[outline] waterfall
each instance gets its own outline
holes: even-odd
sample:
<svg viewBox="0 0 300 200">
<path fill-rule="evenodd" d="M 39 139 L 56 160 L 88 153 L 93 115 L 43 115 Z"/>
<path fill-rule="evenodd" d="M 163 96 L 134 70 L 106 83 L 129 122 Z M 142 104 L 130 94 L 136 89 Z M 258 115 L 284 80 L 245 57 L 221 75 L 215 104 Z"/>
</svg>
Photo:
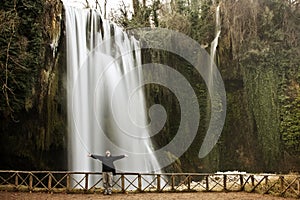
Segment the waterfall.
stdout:
<svg viewBox="0 0 300 200">
<path fill-rule="evenodd" d="M 114 155 L 126 154 L 130 157 L 114 162 L 118 172 L 149 172 L 158 171 L 160 167 L 156 157 L 152 154 L 153 148 L 148 134 L 144 95 L 141 86 L 142 74 L 139 69 L 136 73 L 128 73 L 141 65 L 141 51 L 139 47 L 139 42 L 125 33 L 116 25 L 106 20 L 103 20 L 97 12 L 92 9 L 81 9 L 72 7 L 65 5 L 66 36 L 67 52 L 67 72 L 68 102 L 69 146 L 69 170 L 74 171 L 101 171 L 101 164 L 95 160 L 87 157 L 88 152 L 103 155 L 108 148 Z"/>
<path fill-rule="evenodd" d="M 199 156 L 200 158 L 204 158 L 213 148 L 216 144 L 219 138 L 222 131 L 225 120 L 226 114 L 226 95 L 223 81 L 221 76 L 215 64 L 216 58 L 216 54 L 219 38 L 221 32 L 220 9 L 219 4 L 216 8 L 216 26 L 215 39 L 211 42 L 210 55 L 209 62 L 207 66 L 208 70 L 207 71 L 207 85 L 209 93 L 209 98 L 207 98 L 208 102 L 208 108 L 207 110 L 211 112 L 211 119 L 210 124 L 208 128 L 207 134 L 203 141 L 200 151 Z"/>
<path fill-rule="evenodd" d="M 220 11 L 220 5 L 218 5 L 216 9 L 216 31 L 214 40 L 211 42 L 210 57 L 211 58 L 210 63 L 210 76 L 213 76 L 214 72 L 213 70 L 214 68 L 213 66 L 216 60 L 216 52 L 218 44 L 219 38 L 221 31 Z M 214 79 L 212 78 L 210 78 L 209 85 L 211 85 L 213 84 L 212 80 Z"/>
</svg>

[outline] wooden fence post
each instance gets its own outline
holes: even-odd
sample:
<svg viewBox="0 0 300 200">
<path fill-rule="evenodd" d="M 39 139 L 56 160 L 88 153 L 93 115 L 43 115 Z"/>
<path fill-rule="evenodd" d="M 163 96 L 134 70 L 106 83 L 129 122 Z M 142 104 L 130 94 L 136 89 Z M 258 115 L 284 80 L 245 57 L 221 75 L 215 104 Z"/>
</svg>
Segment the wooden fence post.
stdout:
<svg viewBox="0 0 300 200">
<path fill-rule="evenodd" d="M 209 191 L 209 175 L 206 175 L 206 191 Z"/>
<path fill-rule="evenodd" d="M 70 175 L 68 172 L 67 177 L 67 178 L 66 182 L 67 180 L 66 185 L 66 190 L 69 191 L 70 191 Z"/>
<path fill-rule="evenodd" d="M 280 194 L 284 189 L 284 177 L 282 176 L 279 177 L 280 181 Z"/>
<path fill-rule="evenodd" d="M 227 189 L 227 175 L 223 175 L 223 190 L 226 191 Z"/>
<path fill-rule="evenodd" d="M 142 181 L 141 174 L 138 174 L 138 191 L 141 192 L 142 190 Z"/>
<path fill-rule="evenodd" d="M 252 186 L 254 186 L 255 185 L 254 180 L 255 182 L 254 175 L 250 175 L 251 179 Z"/>
<path fill-rule="evenodd" d="M 52 173 L 49 173 L 48 184 L 48 191 L 50 191 L 52 186 Z"/>
<path fill-rule="evenodd" d="M 125 178 L 124 174 L 121 174 L 121 183 L 122 191 L 124 194 L 125 190 Z"/>
<path fill-rule="evenodd" d="M 171 190 L 174 191 L 175 189 L 175 177 L 172 173 L 171 178 Z"/>
<path fill-rule="evenodd" d="M 90 174 L 86 173 L 85 178 L 85 189 L 87 192 L 88 188 L 89 175 Z"/>
<path fill-rule="evenodd" d="M 161 176 L 159 173 L 157 176 L 157 191 L 160 191 L 161 187 L 161 178 L 160 180 Z"/>
<path fill-rule="evenodd" d="M 18 187 L 18 173 L 16 173 L 15 178 L 15 186 Z"/>
<path fill-rule="evenodd" d="M 241 184 L 240 190 L 243 191 L 244 189 L 244 179 L 242 174 L 240 174 L 240 186 Z"/>
<path fill-rule="evenodd" d="M 191 176 L 189 174 L 187 178 L 188 184 L 188 190 L 192 189 L 191 188 Z"/>
<path fill-rule="evenodd" d="M 33 189 L 33 176 L 31 172 L 29 175 L 29 190 L 32 191 Z"/>
</svg>

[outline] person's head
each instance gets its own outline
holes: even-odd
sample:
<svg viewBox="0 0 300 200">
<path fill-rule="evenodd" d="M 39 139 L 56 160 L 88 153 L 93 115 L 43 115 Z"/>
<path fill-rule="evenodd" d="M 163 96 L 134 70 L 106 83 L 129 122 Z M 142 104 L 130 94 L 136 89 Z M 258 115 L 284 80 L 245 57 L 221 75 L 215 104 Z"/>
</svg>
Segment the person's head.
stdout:
<svg viewBox="0 0 300 200">
<path fill-rule="evenodd" d="M 107 157 L 110 157 L 111 155 L 111 153 L 108 149 L 105 153 Z"/>
</svg>

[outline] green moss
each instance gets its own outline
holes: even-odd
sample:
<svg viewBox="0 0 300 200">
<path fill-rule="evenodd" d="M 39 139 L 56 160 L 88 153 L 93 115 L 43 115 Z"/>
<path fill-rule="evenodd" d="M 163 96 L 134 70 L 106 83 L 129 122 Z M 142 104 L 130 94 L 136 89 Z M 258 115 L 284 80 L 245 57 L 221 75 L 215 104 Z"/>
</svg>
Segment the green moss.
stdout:
<svg viewBox="0 0 300 200">
<path fill-rule="evenodd" d="M 65 71 L 63 62 L 64 54 L 55 52 L 50 48 L 50 44 L 59 39 L 61 28 L 60 16 L 62 15 L 62 5 L 60 1 L 47 1 L 43 0 L 35 1 L 31 0 L 15 1 L 7 1 L 5 0 L 0 10 L 0 23 L 1 27 L 0 42 L 0 61 L 1 69 L 6 69 L 0 72 L 0 77 L 1 91 L 0 98 L 1 140 L 1 156 L 5 158 L 1 163 L 0 167 L 4 169 L 47 169 L 52 167 L 57 169 L 66 166 L 62 160 L 66 160 L 63 153 L 66 147 L 66 110 L 62 108 L 66 105 L 65 91 L 62 84 Z M 3 90 L 3 84 L 2 80 L 7 80 L 7 90 Z M 53 155 L 58 152 L 60 156 L 54 159 Z M 8 23 L 1 23 L 6 20 Z M 56 48 L 61 48 L 64 46 L 59 46 Z"/>
<path fill-rule="evenodd" d="M 285 152 L 292 156 L 300 157 L 300 99 L 300 92 L 299 88 L 300 80 L 296 78 L 300 71 L 296 72 L 296 73 L 289 70 L 283 77 L 281 88 L 282 88 L 280 96 L 279 96 L 281 108 L 280 111 L 280 131 Z"/>
</svg>

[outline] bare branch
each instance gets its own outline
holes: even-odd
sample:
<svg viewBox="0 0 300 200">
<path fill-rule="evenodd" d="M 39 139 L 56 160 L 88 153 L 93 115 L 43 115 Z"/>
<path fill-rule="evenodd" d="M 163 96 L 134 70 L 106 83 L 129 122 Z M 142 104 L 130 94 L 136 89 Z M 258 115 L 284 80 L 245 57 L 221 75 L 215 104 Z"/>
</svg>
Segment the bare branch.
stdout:
<svg viewBox="0 0 300 200">
<path fill-rule="evenodd" d="M 107 16 L 107 12 L 106 8 L 107 4 L 107 0 L 105 0 L 104 3 L 104 16 L 105 20 L 107 17 L 106 14 Z"/>
<path fill-rule="evenodd" d="M 6 59 L 4 69 L 5 67 L 5 80 L 3 85 L 2 88 L 6 101 L 6 103 L 10 111 L 10 112 L 14 112 L 13 108 L 11 107 L 10 102 L 9 93 L 15 96 L 12 90 L 8 85 L 9 73 L 8 65 L 10 58 L 10 54 L 9 54 L 13 37 L 15 34 L 15 23 L 17 16 L 16 4 L 16 0 L 14 0 L 14 9 L 15 15 L 12 21 L 11 26 L 11 34 L 7 45 L 6 52 Z"/>
<path fill-rule="evenodd" d="M 89 8 L 90 8 L 90 6 L 88 0 L 86 0 L 86 7 Z"/>
</svg>

